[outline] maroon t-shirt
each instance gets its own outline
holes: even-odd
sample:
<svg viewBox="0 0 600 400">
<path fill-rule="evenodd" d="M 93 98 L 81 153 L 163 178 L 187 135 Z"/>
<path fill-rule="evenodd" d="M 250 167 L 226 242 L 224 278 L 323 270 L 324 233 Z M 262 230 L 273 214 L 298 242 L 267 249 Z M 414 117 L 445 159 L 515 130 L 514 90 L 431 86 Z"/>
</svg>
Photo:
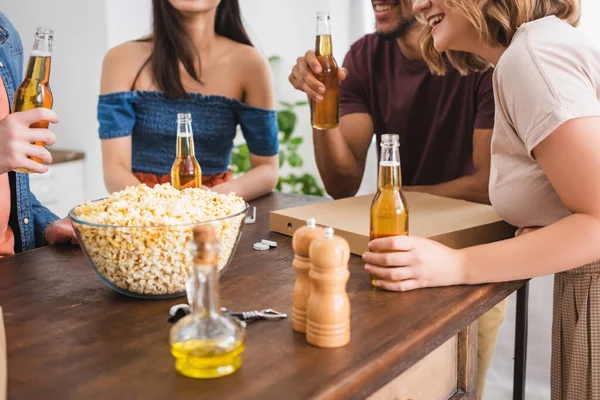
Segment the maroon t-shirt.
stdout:
<svg viewBox="0 0 600 400">
<path fill-rule="evenodd" d="M 372 118 L 379 148 L 381 134 L 392 133 L 399 134 L 403 185 L 432 185 L 473 174 L 472 147 L 474 129 L 492 129 L 494 121 L 494 104 L 492 78 L 492 70 L 481 73 L 473 73 L 465 77 L 450 66 L 445 76 L 435 76 L 430 72 L 426 63 L 421 60 L 408 60 L 402 54 L 396 41 L 380 39 L 376 34 L 369 34 L 354 43 L 347 54 L 343 64 L 350 74 L 340 85 L 340 116 L 355 113 L 368 113 Z"/>
</svg>

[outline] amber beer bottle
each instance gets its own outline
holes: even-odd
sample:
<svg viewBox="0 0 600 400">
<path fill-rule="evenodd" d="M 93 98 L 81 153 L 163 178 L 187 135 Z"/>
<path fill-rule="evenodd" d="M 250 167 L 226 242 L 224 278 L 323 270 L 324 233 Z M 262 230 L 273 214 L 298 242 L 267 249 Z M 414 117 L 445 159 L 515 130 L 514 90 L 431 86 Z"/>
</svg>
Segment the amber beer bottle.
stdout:
<svg viewBox="0 0 600 400">
<path fill-rule="evenodd" d="M 53 105 L 53 96 L 49 84 L 53 35 L 53 30 L 49 28 L 38 27 L 35 34 L 35 38 L 32 52 L 30 56 L 24 80 L 14 93 L 13 112 L 25 111 L 30 109 L 42 107 L 52 109 Z M 47 129 L 49 125 L 49 121 L 40 121 L 30 125 L 30 128 L 42 128 Z M 22 168 L 16 170 L 20 172 L 30 173 L 31 171 Z M 41 164 L 41 159 L 33 157 L 29 157 Z M 35 142 L 36 145 L 45 146 L 44 142 Z"/>
<path fill-rule="evenodd" d="M 399 148 L 399 136 L 394 134 L 384 134 L 381 139 L 381 151 L 378 178 L 378 190 L 371 205 L 370 214 L 370 240 L 385 237 L 403 235 L 409 235 L 409 212 L 406 200 L 401 190 L 401 170 Z M 371 284 L 375 287 L 375 279 L 371 278 Z"/>
<path fill-rule="evenodd" d="M 332 52 L 332 42 L 329 13 L 318 13 L 317 18 L 316 56 L 322 68 L 321 73 L 316 74 L 316 78 L 323 83 L 326 89 L 322 95 L 324 100 L 317 102 L 311 99 L 311 109 L 312 127 L 319 130 L 325 130 L 337 127 L 339 123 L 339 92 L 338 67 Z"/>
<path fill-rule="evenodd" d="M 181 190 L 187 188 L 201 188 L 202 184 L 202 177 L 201 168 L 195 157 L 195 152 L 192 128 L 191 114 L 187 113 L 179 113 L 177 116 L 177 155 L 171 170 L 171 183 L 174 188 Z"/>
</svg>

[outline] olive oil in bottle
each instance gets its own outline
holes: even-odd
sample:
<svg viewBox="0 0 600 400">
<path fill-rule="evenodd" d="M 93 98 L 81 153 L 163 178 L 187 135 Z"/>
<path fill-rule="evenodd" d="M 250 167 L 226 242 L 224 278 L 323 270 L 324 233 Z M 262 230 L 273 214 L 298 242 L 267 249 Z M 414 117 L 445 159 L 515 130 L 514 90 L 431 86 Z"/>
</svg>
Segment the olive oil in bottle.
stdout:
<svg viewBox="0 0 600 400">
<path fill-rule="evenodd" d="M 398 135 L 387 134 L 382 136 L 381 141 L 381 151 L 378 178 L 378 190 L 371 205 L 370 214 L 370 241 L 379 238 L 409 234 L 409 213 L 406 200 L 401 190 L 401 171 L 399 149 L 399 139 Z M 370 281 L 373 286 L 375 286 L 375 279 L 371 276 Z"/>
<path fill-rule="evenodd" d="M 209 341 L 202 339 L 198 339 L 173 344 L 171 348 L 171 352 L 177 359 L 176 364 L 176 368 L 182 375 L 194 378 L 216 378 L 228 375 L 240 368 L 242 364 L 241 355 L 245 348 L 243 342 L 239 340 L 230 342 L 224 341 Z"/>
<path fill-rule="evenodd" d="M 233 318 L 225 315 L 221 312 L 219 304 L 219 276 L 217 268 L 218 254 L 218 246 L 214 228 L 210 225 L 199 225 L 194 228 L 194 240 L 190 244 L 194 259 L 193 268 L 189 275 L 187 287 L 192 309 L 191 313 L 180 320 L 171 330 L 170 336 L 171 352 L 176 359 L 175 367 L 178 372 L 185 376 L 193 378 L 217 378 L 231 374 L 242 366 L 242 360 L 241 355 L 245 348 L 246 333 L 244 328 Z"/>
</svg>

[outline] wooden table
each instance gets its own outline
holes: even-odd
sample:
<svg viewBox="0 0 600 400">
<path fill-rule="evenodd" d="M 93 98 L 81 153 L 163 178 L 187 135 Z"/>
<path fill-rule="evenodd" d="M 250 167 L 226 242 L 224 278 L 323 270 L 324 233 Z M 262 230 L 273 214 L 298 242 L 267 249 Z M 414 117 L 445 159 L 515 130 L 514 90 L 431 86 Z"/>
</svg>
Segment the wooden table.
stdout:
<svg viewBox="0 0 600 400">
<path fill-rule="evenodd" d="M 0 300 L 6 326 L 8 361 L 8 391 L 10 399 L 123 399 L 305 399 L 309 398 L 330 399 L 389 398 L 393 395 L 400 399 L 407 382 L 418 387 L 414 390 L 427 390 L 446 379 L 454 379 L 454 387 L 446 396 L 457 398 L 474 398 L 474 349 L 477 318 L 521 286 L 524 282 L 428 289 L 404 293 L 383 292 L 371 288 L 360 258 L 352 256 L 348 288 L 352 309 L 352 342 L 344 348 L 331 350 L 315 348 L 307 344 L 303 336 L 291 330 L 291 320 L 259 322 L 247 326 L 248 339 L 242 368 L 231 376 L 213 380 L 195 380 L 179 376 L 173 368 L 174 360 L 169 351 L 168 337 L 171 326 L 167 321 L 169 307 L 186 299 L 156 301 L 132 299 L 111 291 L 96 278 L 78 247 L 52 246 L 0 260 Z M 291 265 L 293 256 L 290 238 L 268 231 L 268 214 L 270 210 L 307 204 L 324 200 L 310 197 L 274 194 L 253 202 L 259 211 L 257 224 L 246 226 L 234 260 L 221 277 L 222 305 L 232 310 L 276 309 L 291 315 L 292 289 L 296 276 Z M 263 238 L 278 240 L 279 248 L 264 252 L 253 252 L 251 244 Z M 423 365 L 450 354 L 456 356 L 458 364 L 442 366 L 436 372 Z"/>
</svg>

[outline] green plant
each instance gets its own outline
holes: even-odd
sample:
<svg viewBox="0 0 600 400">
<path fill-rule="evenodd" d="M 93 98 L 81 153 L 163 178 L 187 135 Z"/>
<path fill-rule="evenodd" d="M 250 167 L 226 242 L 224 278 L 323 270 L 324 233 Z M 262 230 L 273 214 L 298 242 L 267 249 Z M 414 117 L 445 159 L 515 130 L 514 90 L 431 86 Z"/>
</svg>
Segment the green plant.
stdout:
<svg viewBox="0 0 600 400">
<path fill-rule="evenodd" d="M 304 142 L 304 138 L 293 134 L 297 124 L 297 115 L 294 108 L 308 105 L 307 101 L 301 101 L 293 103 L 282 102 L 279 103 L 282 107 L 277 113 L 277 117 L 279 128 L 279 167 L 282 168 L 287 164 L 292 169 L 298 169 L 302 167 L 304 162 L 302 157 L 298 152 L 300 146 Z M 324 192 L 313 175 L 307 173 L 301 174 L 297 174 L 292 172 L 285 176 L 280 176 L 275 190 L 289 193 L 313 195 L 318 196 L 324 196 Z M 232 167 L 236 175 L 242 174 L 250 170 L 249 150 L 246 144 L 242 143 L 234 147 L 231 158 Z"/>
<path fill-rule="evenodd" d="M 302 167 L 304 162 L 302 156 L 297 152 L 304 141 L 304 137 L 293 135 L 297 124 L 297 119 L 296 108 L 305 106 L 309 103 L 305 101 L 300 101 L 292 103 L 280 101 L 279 103 L 281 107 L 277 112 L 277 119 L 279 127 L 279 167 L 282 168 L 287 164 L 291 169 L 298 169 Z M 280 176 L 275 190 L 288 193 L 313 195 L 318 196 L 324 196 L 325 193 L 318 183 L 315 177 L 308 173 L 298 174 L 292 172 L 285 176 Z M 235 146 L 232 152 L 231 161 L 233 172 L 237 175 L 243 174 L 251 169 L 248 146 L 244 143 Z M 275 56 L 268 59 L 272 62 L 279 60 L 279 57 Z"/>
</svg>

